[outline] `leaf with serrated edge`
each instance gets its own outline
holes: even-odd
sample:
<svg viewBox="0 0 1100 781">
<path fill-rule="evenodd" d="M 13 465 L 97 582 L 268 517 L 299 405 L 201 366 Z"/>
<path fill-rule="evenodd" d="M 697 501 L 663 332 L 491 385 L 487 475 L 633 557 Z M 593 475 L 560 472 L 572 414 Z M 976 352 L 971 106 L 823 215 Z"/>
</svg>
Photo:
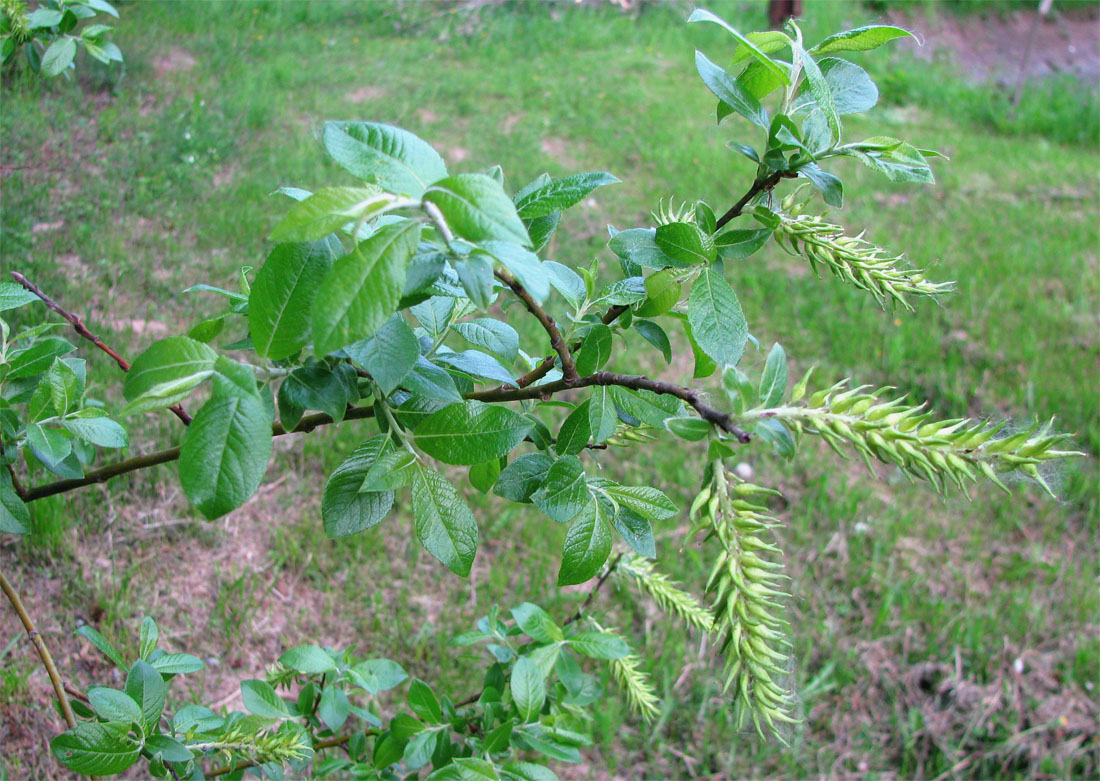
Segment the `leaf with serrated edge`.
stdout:
<svg viewBox="0 0 1100 781">
<path fill-rule="evenodd" d="M 437 472 L 420 466 L 413 474 L 412 496 L 414 524 L 417 537 L 425 549 L 455 573 L 464 577 L 468 575 L 477 549 L 478 541 L 478 530 L 475 518 L 449 481 Z"/>
</svg>

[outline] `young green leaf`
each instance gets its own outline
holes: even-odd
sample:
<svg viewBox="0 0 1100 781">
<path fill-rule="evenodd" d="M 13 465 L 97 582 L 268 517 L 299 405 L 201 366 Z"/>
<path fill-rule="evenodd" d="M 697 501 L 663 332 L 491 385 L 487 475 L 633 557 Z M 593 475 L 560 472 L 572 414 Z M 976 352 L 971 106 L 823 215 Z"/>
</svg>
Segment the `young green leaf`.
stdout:
<svg viewBox="0 0 1100 781">
<path fill-rule="evenodd" d="M 15 534 L 26 534 L 30 532 L 30 515 L 29 510 L 14 489 L 10 472 L 3 468 L 0 472 L 0 533 Z"/>
<path fill-rule="evenodd" d="M 319 241 L 290 244 L 280 244 L 271 251 L 252 284 L 248 300 L 248 314 L 249 330 L 256 352 L 261 356 L 279 360 L 292 356 L 308 344 L 311 336 L 311 320 L 312 306 L 320 284 L 333 262 L 334 256 L 329 242 Z"/>
<path fill-rule="evenodd" d="M 125 682 L 125 693 L 137 703 L 140 708 L 142 716 L 142 726 L 147 731 L 152 730 L 159 721 L 165 704 L 166 688 L 161 674 L 149 664 L 139 659 L 130 669 Z"/>
<path fill-rule="evenodd" d="M 100 409 L 88 407 L 74 413 L 63 420 L 62 424 L 70 433 L 95 445 L 107 448 L 125 448 L 128 444 L 128 436 L 126 430 L 118 423 L 108 417 L 106 412 Z"/>
<path fill-rule="evenodd" d="M 564 637 L 562 630 L 545 610 L 530 602 L 525 602 L 510 611 L 519 628 L 538 643 L 557 643 L 562 641 Z"/>
<path fill-rule="evenodd" d="M 280 720 L 288 718 L 290 714 L 286 703 L 276 692 L 270 684 L 262 680 L 244 680 L 240 685 L 243 705 L 248 712 L 257 715 Z"/>
<path fill-rule="evenodd" d="M 279 242 L 310 242 L 319 240 L 351 223 L 367 218 L 384 210 L 397 200 L 397 196 L 383 191 L 377 187 L 327 187 L 319 190 L 300 202 L 294 204 L 279 224 L 273 230 L 269 238 Z"/>
<path fill-rule="evenodd" d="M 613 634 L 598 632 L 586 632 L 575 635 L 568 640 L 569 645 L 580 653 L 593 658 L 605 660 L 619 659 L 629 655 L 630 651 L 629 647 L 623 639 Z"/>
<path fill-rule="evenodd" d="M 52 739 L 50 743 L 51 750 L 64 766 L 77 773 L 99 776 L 122 773 L 140 759 L 141 744 L 129 736 L 130 724 L 118 722 L 82 722 L 72 729 Z"/>
<path fill-rule="evenodd" d="M 821 55 L 836 51 L 866 51 L 871 50 L 897 38 L 909 37 L 920 42 L 915 34 L 902 28 L 888 25 L 870 25 L 849 30 L 829 36 L 812 48 L 809 53 L 816 55 Z"/>
<path fill-rule="evenodd" d="M 727 231 L 715 238 L 717 254 L 723 259 L 734 260 L 748 257 L 763 247 L 772 236 L 773 231 L 766 229 L 739 229 Z"/>
<path fill-rule="evenodd" d="M 458 236 L 473 242 L 495 239 L 530 247 L 531 242 L 526 229 L 516 212 L 516 208 L 499 183 L 484 174 L 458 174 L 435 182 L 423 195 L 424 202 L 434 204 L 439 210 L 451 230 Z"/>
<path fill-rule="evenodd" d="M 674 503 L 660 490 L 647 486 L 625 486 L 612 484 L 604 487 L 604 492 L 620 505 L 626 507 L 651 520 L 662 520 L 674 516 L 678 511 Z"/>
<path fill-rule="evenodd" d="M 695 341 L 703 351 L 719 365 L 736 365 L 742 356 L 748 335 L 747 325 L 737 297 L 718 269 L 709 268 L 704 270 L 693 286 L 689 298 L 688 320 L 691 326 L 691 333 Z"/>
<path fill-rule="evenodd" d="M 107 721 L 142 724 L 143 720 L 141 708 L 135 700 L 124 692 L 109 688 L 95 686 L 88 689 L 87 694 L 89 703 L 97 716 Z"/>
<path fill-rule="evenodd" d="M 196 387 L 213 374 L 213 369 L 217 354 L 210 346 L 186 337 L 169 337 L 154 343 L 137 357 L 126 375 L 123 388 L 123 396 L 130 402 L 123 414 L 129 414 L 168 407 L 186 398 Z"/>
<path fill-rule="evenodd" d="M 365 122 L 326 122 L 322 132 L 322 143 L 334 160 L 358 178 L 378 184 L 383 190 L 413 197 L 420 197 L 428 185 L 448 175 L 445 163 L 430 145 L 408 131 L 389 125 Z"/>
<path fill-rule="evenodd" d="M 642 317 L 656 317 L 670 310 L 679 300 L 682 290 L 681 284 L 672 270 L 666 269 L 652 274 L 646 278 L 645 285 L 647 299 L 635 309 L 635 314 Z M 713 238 L 711 244 L 713 248 Z"/>
<path fill-rule="evenodd" d="M 522 197 L 518 192 L 515 203 L 519 216 L 526 220 L 533 219 L 562 211 L 580 202 L 598 187 L 618 183 L 619 179 L 606 172 L 594 172 L 571 175 L 549 182 L 537 188 L 523 192 Z"/>
<path fill-rule="evenodd" d="M 589 416 L 590 401 L 586 400 L 574 408 L 566 418 L 559 429 L 558 435 L 555 443 L 555 449 L 559 455 L 576 455 L 582 452 L 591 439 L 592 431 Z"/>
<path fill-rule="evenodd" d="M 826 80 L 817 62 L 800 46 L 796 43 L 792 43 L 792 48 L 802 65 L 810 90 L 818 107 L 823 113 L 834 137 L 840 139 L 841 134 L 838 113 L 830 85 Z"/>
<path fill-rule="evenodd" d="M 508 455 L 530 432 L 531 424 L 525 417 L 507 407 L 490 405 L 474 400 L 446 407 L 430 415 L 421 422 L 415 433 L 416 445 L 429 455 L 447 464 L 471 465 Z"/>
<path fill-rule="evenodd" d="M 438 698 L 429 686 L 423 681 L 415 678 L 410 685 L 407 697 L 407 701 L 411 710 L 423 720 L 429 723 L 440 723 L 443 719 L 442 709 Z"/>
<path fill-rule="evenodd" d="M 487 240 L 481 242 L 480 248 L 497 260 L 514 275 L 537 303 L 543 303 L 549 295 L 551 283 L 549 273 L 535 253 L 510 241 Z"/>
<path fill-rule="evenodd" d="M 520 456 L 503 469 L 492 490 L 496 495 L 514 502 L 529 503 L 532 495 L 541 485 L 554 461 L 553 457 L 544 453 L 533 453 Z M 583 418 L 587 423 L 587 413 Z"/>
<path fill-rule="evenodd" d="M 782 347 L 777 342 L 768 354 L 762 376 L 758 395 L 759 405 L 766 408 L 778 406 L 783 400 L 788 378 L 787 359 Z"/>
<path fill-rule="evenodd" d="M 25 289 L 17 283 L 9 281 L 0 281 L 0 311 L 5 311 L 21 307 L 28 303 L 40 300 L 37 295 Z"/>
<path fill-rule="evenodd" d="M 551 519 L 564 523 L 573 519 L 583 508 L 588 500 L 587 484 L 583 467 L 575 455 L 563 455 L 550 467 L 540 488 L 532 494 L 531 501 Z"/>
<path fill-rule="evenodd" d="M 459 496 L 449 481 L 436 471 L 420 466 L 414 473 L 412 487 L 412 506 L 416 535 L 425 549 L 455 573 L 464 577 L 468 575 L 476 552 L 478 541 L 478 528 L 472 512 Z"/>
<path fill-rule="evenodd" d="M 605 507 L 598 501 L 591 499 L 581 512 L 570 524 L 562 551 L 562 560 L 558 578 L 558 585 L 574 585 L 585 582 L 595 576 L 606 561 L 612 546 L 611 528 Z"/>
<path fill-rule="evenodd" d="M 380 522 L 393 506 L 394 496 L 393 491 L 385 491 L 364 493 L 360 491 L 371 467 L 389 446 L 389 437 L 385 434 L 378 434 L 363 443 L 342 463 L 331 474 L 326 484 L 322 501 L 322 516 L 325 533 L 330 537 L 343 537 L 365 530 Z"/>
<path fill-rule="evenodd" d="M 717 24 L 727 30 L 740 44 L 738 51 L 743 57 L 745 53 L 756 59 L 760 66 L 769 71 L 784 84 L 790 84 L 790 77 L 785 68 L 768 56 L 749 36 L 745 36 L 724 20 L 704 9 L 695 9 L 689 17 L 687 22 L 709 22 Z M 789 37 L 786 42 L 777 47 L 768 46 L 770 51 L 776 51 L 784 45 L 790 45 Z"/>
<path fill-rule="evenodd" d="M 516 360 L 519 348 L 519 337 L 515 329 L 503 322 L 490 318 L 478 318 L 471 321 L 456 323 L 453 329 L 469 342 L 480 347 L 510 363 Z"/>
<path fill-rule="evenodd" d="M 575 358 L 576 369 L 579 375 L 587 376 L 602 368 L 608 361 L 612 352 L 613 342 L 611 328 L 601 323 L 597 323 L 591 327 L 582 342 L 581 347 Z"/>
<path fill-rule="evenodd" d="M 344 725 L 351 713 L 350 703 L 344 690 L 336 686 L 327 686 L 323 691 L 318 706 L 317 715 L 325 726 L 330 730 L 337 731 Z"/>
<path fill-rule="evenodd" d="M 184 434 L 180 452 L 179 469 L 182 487 L 190 502 L 209 519 L 217 518 L 241 506 L 255 493 L 266 471 L 272 448 L 272 410 L 258 395 L 237 395 L 224 392 L 215 394 L 198 412 Z"/>
<path fill-rule="evenodd" d="M 413 331 L 400 313 L 396 313 L 387 320 L 372 338 L 349 346 L 344 349 L 352 359 L 361 364 L 381 390 L 384 397 L 388 396 L 401 385 L 420 357 L 420 346 Z"/>
<path fill-rule="evenodd" d="M 375 334 L 394 312 L 404 287 L 406 264 L 416 249 L 420 236 L 420 224 L 411 219 L 383 227 L 345 256 L 336 261 L 323 280 L 314 302 L 312 324 L 315 354 L 321 356 Z"/>
<path fill-rule="evenodd" d="M 699 74 L 706 86 L 718 97 L 721 102 L 756 125 L 766 129 L 769 125 L 768 113 L 753 93 L 744 87 L 740 80 L 730 74 L 707 58 L 702 52 L 696 51 L 696 66 Z"/>
<path fill-rule="evenodd" d="M 632 325 L 633 329 L 649 343 L 660 351 L 667 364 L 671 362 L 672 354 L 671 344 L 668 335 L 660 325 L 652 321 L 636 318 Z"/>
<path fill-rule="evenodd" d="M 388 659 L 380 658 L 365 661 L 353 666 L 349 671 L 357 684 L 372 694 L 392 689 L 407 679 L 408 675 L 400 665 Z"/>
<path fill-rule="evenodd" d="M 685 265 L 708 264 L 716 259 L 715 239 L 693 223 L 673 222 L 657 227 L 654 239 L 659 249 L 667 256 Z"/>
<path fill-rule="evenodd" d="M 602 444 L 614 434 L 619 422 L 618 416 L 611 393 L 611 388 L 607 386 L 597 386 L 593 390 L 589 400 L 589 425 L 593 441 L 597 444 Z"/>
<path fill-rule="evenodd" d="M 330 654 L 318 646 L 314 645 L 304 645 L 289 650 L 279 657 L 279 662 L 286 667 L 304 674 L 315 675 L 336 672 L 338 669 Z"/>
<path fill-rule="evenodd" d="M 544 676 L 535 663 L 529 657 L 521 657 L 516 662 L 513 668 L 510 680 L 510 687 L 512 698 L 521 719 L 524 723 L 534 721 L 542 709 L 546 698 L 546 689 Z"/>
</svg>

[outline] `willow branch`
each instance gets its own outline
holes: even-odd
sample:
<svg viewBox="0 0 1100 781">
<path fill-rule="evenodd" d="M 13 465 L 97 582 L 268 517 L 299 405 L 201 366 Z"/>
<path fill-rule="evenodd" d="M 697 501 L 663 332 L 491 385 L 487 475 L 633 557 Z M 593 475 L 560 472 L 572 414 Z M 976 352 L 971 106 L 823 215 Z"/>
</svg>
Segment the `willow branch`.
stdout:
<svg viewBox="0 0 1100 781">
<path fill-rule="evenodd" d="M 537 319 L 549 336 L 551 346 L 561 361 L 563 377 L 566 382 L 574 382 L 578 377 L 570 348 L 566 343 L 560 332 L 555 321 L 531 295 L 521 283 L 510 273 L 504 270 L 497 270 L 495 274 L 523 303 L 529 312 Z"/>
<path fill-rule="evenodd" d="M 54 495 L 71 491 L 85 486 L 104 482 L 121 475 L 177 460 L 181 454 L 178 446 L 150 454 L 137 456 L 91 471 L 81 478 L 61 480 L 27 489 L 24 501 L 28 502 Z M 324 412 L 303 417 L 295 427 L 288 432 L 280 422 L 272 426 L 272 436 L 281 436 L 294 433 L 308 433 L 321 426 L 332 424 L 334 420 Z M 370 418 L 374 416 L 374 407 L 349 407 L 345 415 L 345 420 Z"/>
<path fill-rule="evenodd" d="M 602 371 L 571 381 L 564 379 L 534 387 L 520 388 L 501 387 L 464 394 L 464 399 L 491 402 L 507 402 L 546 398 L 563 391 L 594 386 L 616 386 L 674 396 L 688 403 L 702 419 L 726 432 L 743 444 L 751 441 L 752 435 L 733 423 L 731 416 L 707 405 L 699 392 L 693 389 L 641 376 L 628 375 Z M 92 471 L 81 478 L 56 481 L 27 489 L 25 498 L 27 502 L 70 491 L 92 484 L 101 483 L 123 474 L 174 461 L 179 458 L 180 450 L 178 446 L 160 452 L 133 457 Z M 290 433 L 307 433 L 321 426 L 330 425 L 336 421 L 323 412 L 302 418 L 292 430 L 287 431 L 280 422 L 273 425 L 273 436 L 280 436 Z M 364 419 L 374 417 L 374 407 L 348 407 L 344 420 Z"/>
<path fill-rule="evenodd" d="M 112 358 L 123 372 L 128 372 L 131 364 L 116 351 L 89 330 L 81 318 L 65 309 L 19 272 L 12 271 L 11 275 L 14 280 L 27 290 L 39 298 L 46 306 L 71 324 L 75 332 L 83 338 L 89 341 Z M 192 419 L 179 403 L 169 408 L 185 425 L 189 425 Z"/>
<path fill-rule="evenodd" d="M 746 193 L 725 213 L 716 221 L 716 230 L 720 229 L 728 223 L 742 214 L 745 207 L 760 193 L 771 190 L 782 178 L 794 178 L 798 174 L 784 171 L 775 171 L 763 179 L 757 179 Z"/>
<path fill-rule="evenodd" d="M 25 608 L 19 595 L 0 570 L 0 587 L 18 615 L 24 626 L 28 636 L 35 647 L 49 676 L 52 683 L 55 695 L 65 720 L 70 728 L 74 728 L 78 725 L 67 697 L 59 674 L 48 649 Z"/>
<path fill-rule="evenodd" d="M 554 366 L 557 360 L 557 356 L 553 355 L 545 358 L 532 370 L 518 379 L 516 384 L 521 389 L 529 386 L 545 377 Z M 609 308 L 601 318 L 602 324 L 609 325 L 630 308 L 626 305 L 616 305 Z M 572 354 L 580 349 L 582 342 L 578 340 L 569 348 Z"/>
</svg>

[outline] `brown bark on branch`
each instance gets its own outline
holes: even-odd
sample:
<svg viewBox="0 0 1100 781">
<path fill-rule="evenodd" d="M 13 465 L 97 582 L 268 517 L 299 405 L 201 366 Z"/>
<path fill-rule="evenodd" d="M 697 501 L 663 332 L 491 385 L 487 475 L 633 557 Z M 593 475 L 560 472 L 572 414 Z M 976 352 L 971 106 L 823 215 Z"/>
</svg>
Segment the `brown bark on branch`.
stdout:
<svg viewBox="0 0 1100 781">
<path fill-rule="evenodd" d="M 66 310 L 20 273 L 14 271 L 10 273 L 14 280 L 27 290 L 38 297 L 46 306 L 71 324 L 75 332 L 80 336 L 89 341 L 112 358 L 123 372 L 128 372 L 131 364 L 116 351 L 91 332 L 80 317 Z M 180 404 L 168 408 L 187 426 L 193 420 Z"/>
</svg>

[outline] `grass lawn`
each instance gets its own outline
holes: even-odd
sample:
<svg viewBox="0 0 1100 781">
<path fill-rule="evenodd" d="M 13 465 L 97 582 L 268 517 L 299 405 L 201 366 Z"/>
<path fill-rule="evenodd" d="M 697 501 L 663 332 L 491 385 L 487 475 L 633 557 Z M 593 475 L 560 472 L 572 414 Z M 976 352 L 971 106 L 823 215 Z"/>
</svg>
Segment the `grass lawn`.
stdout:
<svg viewBox="0 0 1100 781">
<path fill-rule="evenodd" d="M 792 464 L 751 448 L 744 456 L 759 482 L 782 490 L 783 544 L 792 581 L 793 676 L 806 722 L 786 749 L 737 732 L 718 681 L 721 661 L 713 646 L 676 627 L 626 587 L 599 597 L 608 622 L 636 640 L 664 701 L 662 717 L 646 725 L 608 696 L 582 767 L 557 767 L 565 777 L 681 778 L 718 775 L 1081 776 L 1100 772 L 1095 686 L 1100 684 L 1100 601 L 1097 590 L 1100 316 L 1098 149 L 1089 136 L 996 133 L 963 110 L 976 91 L 907 90 L 916 102 L 892 103 L 885 87 L 882 105 L 850 126 L 850 136 L 891 135 L 943 151 L 935 187 L 891 185 L 855 162 L 837 166 L 845 179 L 845 207 L 831 217 L 959 285 L 942 306 L 920 301 L 915 312 L 880 311 L 868 295 L 826 278 L 773 247 L 727 268 L 761 349 L 745 355 L 752 376 L 777 340 L 800 367 L 817 366 L 820 378 L 895 385 L 948 416 L 986 416 L 1018 426 L 1055 415 L 1087 454 L 1053 477 L 1061 502 L 1023 483 L 1009 496 L 984 488 L 945 499 L 883 467 L 875 477 L 810 441 Z M 235 289 L 242 267 L 259 267 L 271 245 L 264 238 L 288 207 L 275 188 L 351 184 L 351 177 L 325 158 L 313 132 L 328 118 L 398 123 L 435 145 L 455 172 L 501 164 L 512 191 L 538 175 L 606 169 L 623 180 L 567 214 L 546 257 L 572 265 L 609 257 L 606 228 L 644 225 L 660 198 L 702 198 L 723 212 L 751 183 L 752 165 L 724 147 L 727 140 L 755 141 L 745 123 L 713 123 L 713 100 L 693 72 L 695 47 L 719 60 L 727 45 L 719 30 L 684 26 L 685 6 L 646 7 L 636 19 L 603 7 L 531 4 L 458 13 L 434 4 L 224 3 L 125 4 L 115 38 L 127 58 L 124 73 L 81 62 L 76 83 L 7 76 L 0 93 L 0 270 L 20 270 L 128 356 L 217 312 L 222 302 L 184 289 L 199 282 Z M 456 697 L 465 696 L 473 651 L 446 645 L 492 606 L 534 598 L 563 617 L 585 592 L 554 587 L 564 529 L 531 511 L 467 490 L 484 540 L 469 581 L 457 579 L 410 541 L 410 513 L 399 508 L 382 526 L 336 542 L 322 535 L 318 507 L 325 477 L 373 428 L 364 420 L 278 441 L 266 484 L 247 506 L 212 524 L 187 508 L 171 465 L 35 504 L 35 535 L 0 540 L 0 563 L 25 594 L 64 671 L 80 688 L 109 681 L 108 667 L 71 633 L 83 621 L 132 650 L 142 615 L 155 616 L 170 647 L 217 661 L 194 679 L 195 696 L 236 708 L 237 681 L 259 676 L 283 649 L 305 641 L 357 647 L 361 655 L 389 656 Z M 0 741 L 0 766 L 12 778 L 61 776 L 40 739 L 58 728 L 46 680 L 13 618 L 0 625 Z M 704 453 L 667 436 L 658 445 L 599 456 L 609 476 L 659 487 L 685 508 L 698 486 Z M 698 592 L 705 578 L 706 553 L 684 539 L 686 512 L 658 530 L 659 566 Z M 857 58 L 885 82 L 945 79 L 946 68 L 883 51 Z M 808 2 L 807 39 L 874 20 L 863 5 Z M 663 361 L 641 343 L 608 366 L 690 383 L 691 360 Z M 132 422 L 131 452 L 148 452 L 179 440 L 179 425 L 171 416 L 148 415 Z M 103 356 L 84 349 L 94 394 L 112 406 L 122 399 L 117 369 Z M 712 7 L 744 30 L 765 25 L 762 3 L 713 3 Z M 1095 97 L 1083 105 L 1061 99 L 1051 123 L 1094 125 Z"/>
</svg>

